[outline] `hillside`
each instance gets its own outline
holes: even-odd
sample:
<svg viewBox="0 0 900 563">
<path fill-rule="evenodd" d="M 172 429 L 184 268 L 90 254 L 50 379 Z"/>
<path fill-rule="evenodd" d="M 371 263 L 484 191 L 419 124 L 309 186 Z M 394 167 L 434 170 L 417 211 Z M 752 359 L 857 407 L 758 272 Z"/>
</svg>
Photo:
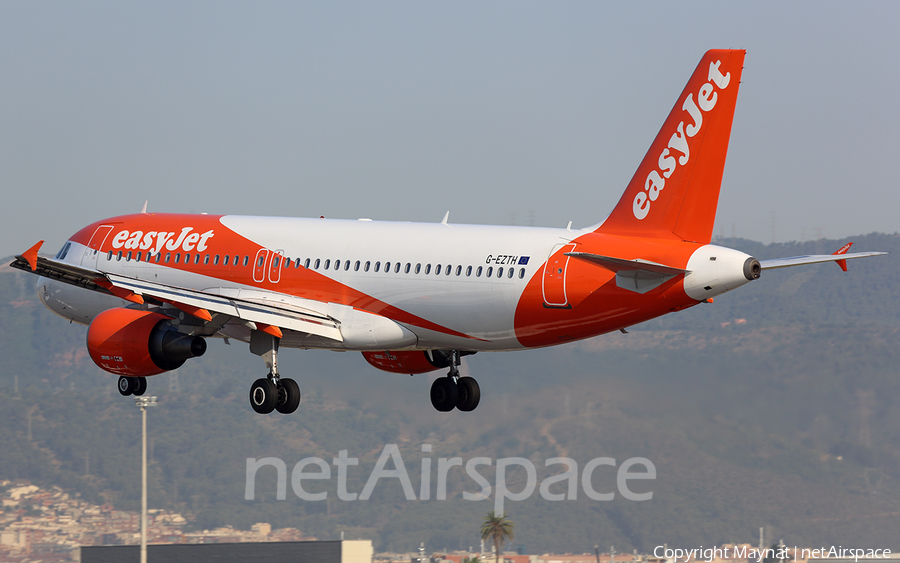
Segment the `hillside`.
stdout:
<svg viewBox="0 0 900 563">
<path fill-rule="evenodd" d="M 160 406 L 149 413 L 152 442 L 150 505 L 184 511 L 199 529 L 228 523 L 244 528 L 261 521 L 296 527 L 321 538 L 371 536 L 380 550 L 407 550 L 424 541 L 430 549 L 477 546 L 479 520 L 494 504 L 461 500 L 461 492 L 479 489 L 459 468 L 449 471 L 448 500 L 406 501 L 395 478 L 380 483 L 369 501 L 337 501 L 334 478 L 324 482 L 329 501 L 301 501 L 292 491 L 289 476 L 286 500 L 276 500 L 274 470 L 259 470 L 254 501 L 244 501 L 246 458 L 278 457 L 290 468 L 303 457 L 318 456 L 329 462 L 343 449 L 361 462 L 349 470 L 348 490 L 359 492 L 385 444 L 397 444 L 417 493 L 423 444 L 431 444 L 432 465 L 441 457 L 526 457 L 537 465 L 538 483 L 549 473 L 543 460 L 563 455 L 583 463 L 598 457 L 651 459 L 658 471 L 656 480 L 632 483 L 635 491 L 654 493 L 647 502 L 589 500 L 579 491 L 578 499 L 552 503 L 535 494 L 525 501 L 505 504 L 516 525 L 516 541 L 530 552 L 591 550 L 594 544 L 648 550 L 663 543 L 686 545 L 753 541 L 761 525 L 790 545 L 872 545 L 900 549 L 900 415 L 897 410 L 900 320 L 900 236 L 875 234 L 856 238 L 856 249 L 892 251 L 893 256 L 851 262 L 848 274 L 829 264 L 766 272 L 762 279 L 704 305 L 618 333 L 553 349 L 470 356 L 465 365 L 482 383 L 483 403 L 475 413 L 436 413 L 428 402 L 429 376 L 408 377 L 375 372 L 359 355 L 287 350 L 279 362 L 304 388 L 303 404 L 295 415 L 261 417 L 251 412 L 245 395 L 251 381 L 265 372 L 262 362 L 238 343 L 211 342 L 207 356 L 150 380 L 150 393 L 160 396 Z M 0 477 L 59 485 L 128 510 L 139 507 L 139 410 L 114 390 L 115 378 L 96 369 L 84 352 L 84 328 L 66 323 L 39 305 L 33 291 L 35 278 L 4 268 L 0 272 L 0 341 L 6 360 L 0 379 L 6 402 L 0 414 Z M 720 241 L 761 258 L 834 251 L 843 241 L 767 246 L 743 240 Z M 600 467 L 593 482 L 597 491 L 616 491 L 615 469 Z M 510 470 L 510 489 L 519 490 L 525 481 L 522 470 Z"/>
</svg>

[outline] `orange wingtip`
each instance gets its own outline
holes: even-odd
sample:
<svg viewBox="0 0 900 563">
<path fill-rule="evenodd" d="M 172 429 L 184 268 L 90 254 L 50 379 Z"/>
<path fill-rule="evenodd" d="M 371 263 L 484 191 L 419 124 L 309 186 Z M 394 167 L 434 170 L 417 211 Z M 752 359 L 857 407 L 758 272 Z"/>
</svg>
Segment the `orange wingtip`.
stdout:
<svg viewBox="0 0 900 563">
<path fill-rule="evenodd" d="M 277 338 L 283 338 L 283 333 L 279 327 L 262 323 L 256 322 L 257 329 L 269 334 Z"/>
<path fill-rule="evenodd" d="M 44 240 L 41 240 L 19 256 L 27 261 L 33 272 L 37 270 L 37 262 L 38 252 L 40 248 L 44 242 Z"/>
<path fill-rule="evenodd" d="M 849 242 L 837 251 L 832 254 L 834 255 L 839 255 L 846 254 L 853 244 L 853 242 Z M 846 260 L 839 260 L 835 263 L 845 272 L 847 272 L 847 264 Z"/>
</svg>

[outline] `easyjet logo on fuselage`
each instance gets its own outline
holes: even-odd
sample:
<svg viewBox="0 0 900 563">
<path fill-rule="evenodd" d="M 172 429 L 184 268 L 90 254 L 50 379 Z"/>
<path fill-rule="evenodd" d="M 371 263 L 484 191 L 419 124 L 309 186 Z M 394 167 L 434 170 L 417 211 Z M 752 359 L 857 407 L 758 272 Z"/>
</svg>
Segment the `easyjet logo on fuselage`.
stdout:
<svg viewBox="0 0 900 563">
<path fill-rule="evenodd" d="M 666 148 L 661 151 L 658 160 L 658 169 L 651 170 L 647 176 L 643 190 L 637 193 L 633 202 L 633 212 L 636 219 L 642 220 L 649 214 L 651 203 L 657 199 L 664 188 L 666 179 L 670 178 L 678 166 L 684 166 L 689 162 L 690 156 L 689 138 L 693 138 L 701 130 L 703 123 L 703 113 L 711 111 L 717 102 L 717 95 L 715 88 L 726 89 L 730 82 L 730 73 L 722 74 L 719 69 L 722 61 L 710 62 L 707 82 L 698 89 L 696 103 L 693 93 L 689 93 L 681 106 L 692 122 L 686 125 L 684 120 L 679 123 Z M 678 153 L 677 159 L 674 153 Z"/>
<path fill-rule="evenodd" d="M 125 248 L 130 250 L 135 249 L 150 250 L 156 254 L 160 253 L 164 247 L 171 252 L 181 248 L 184 252 L 196 251 L 201 252 L 207 249 L 207 243 L 214 235 L 214 229 L 201 233 L 193 232 L 193 227 L 183 227 L 180 233 L 150 231 L 145 232 L 138 230 L 134 231 L 124 230 L 117 233 L 113 239 L 111 246 L 115 249 Z"/>
</svg>

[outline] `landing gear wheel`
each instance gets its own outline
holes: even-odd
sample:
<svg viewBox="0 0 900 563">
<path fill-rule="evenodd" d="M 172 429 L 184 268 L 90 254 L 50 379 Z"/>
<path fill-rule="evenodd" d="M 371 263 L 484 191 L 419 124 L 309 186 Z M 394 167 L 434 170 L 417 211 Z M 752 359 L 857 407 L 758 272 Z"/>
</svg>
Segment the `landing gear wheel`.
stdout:
<svg viewBox="0 0 900 563">
<path fill-rule="evenodd" d="M 467 377 L 460 377 L 457 382 L 458 394 L 458 400 L 456 407 L 459 411 L 468 412 L 473 411 L 478 405 L 480 401 L 480 387 L 474 378 L 466 376 Z"/>
<path fill-rule="evenodd" d="M 249 396 L 251 405 L 254 411 L 260 414 L 269 414 L 274 410 L 278 399 L 278 392 L 274 383 L 270 379 L 262 378 L 255 381 L 251 387 Z"/>
<path fill-rule="evenodd" d="M 128 396 L 133 394 L 136 388 L 137 384 L 135 378 L 120 376 L 117 383 L 117 387 L 120 394 L 124 396 Z"/>
<path fill-rule="evenodd" d="M 145 377 L 136 377 L 138 378 L 133 378 L 136 382 L 132 394 L 135 396 L 143 396 L 147 389 L 147 382 Z"/>
<path fill-rule="evenodd" d="M 457 406 L 459 395 L 456 383 L 449 377 L 440 377 L 433 382 L 430 394 L 432 403 L 435 409 L 441 412 L 448 412 L 452 410 Z"/>
<path fill-rule="evenodd" d="M 279 380 L 277 387 L 277 394 L 278 398 L 275 407 L 278 412 L 282 414 L 292 414 L 298 407 L 301 400 L 301 394 L 299 385 L 292 379 L 284 378 Z"/>
</svg>

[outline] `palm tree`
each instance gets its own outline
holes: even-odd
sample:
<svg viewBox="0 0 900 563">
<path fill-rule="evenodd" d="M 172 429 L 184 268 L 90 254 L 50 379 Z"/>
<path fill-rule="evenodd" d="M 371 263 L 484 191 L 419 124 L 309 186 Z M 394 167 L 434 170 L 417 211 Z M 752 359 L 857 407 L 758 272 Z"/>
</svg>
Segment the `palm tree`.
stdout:
<svg viewBox="0 0 900 563">
<path fill-rule="evenodd" d="M 495 547 L 496 563 L 499 563 L 500 551 L 501 545 L 508 539 L 514 539 L 514 525 L 512 521 L 508 520 L 505 513 L 498 516 L 492 510 L 484 519 L 481 529 L 481 539 L 493 541 Z"/>
</svg>

